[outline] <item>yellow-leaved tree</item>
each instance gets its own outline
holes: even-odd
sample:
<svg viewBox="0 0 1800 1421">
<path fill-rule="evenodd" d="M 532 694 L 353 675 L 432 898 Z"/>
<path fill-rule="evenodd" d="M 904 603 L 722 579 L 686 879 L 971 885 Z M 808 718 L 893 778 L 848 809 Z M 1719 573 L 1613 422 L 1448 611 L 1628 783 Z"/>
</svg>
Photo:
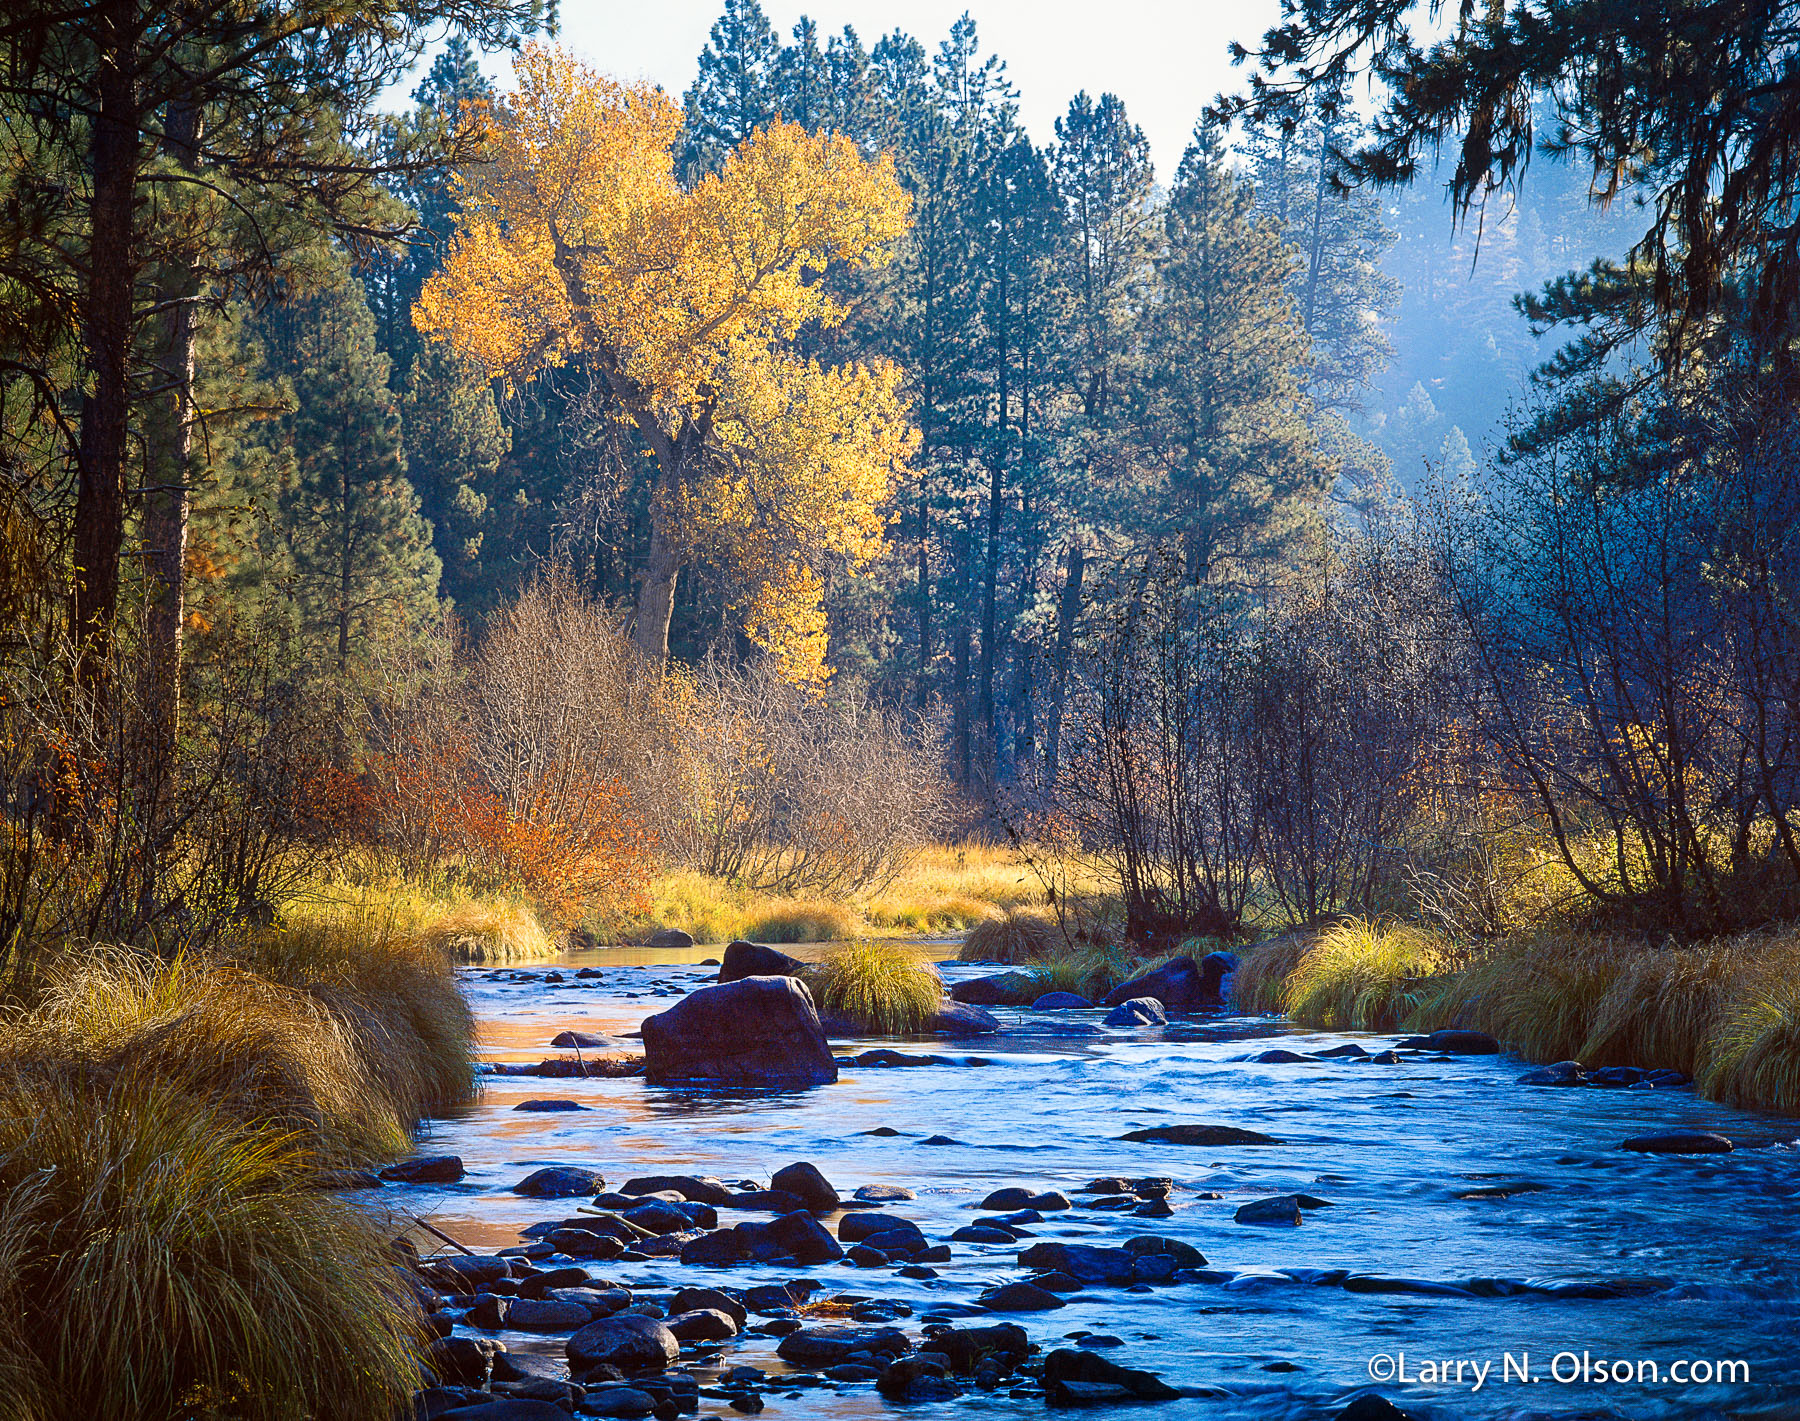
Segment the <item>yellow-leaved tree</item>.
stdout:
<svg viewBox="0 0 1800 1421">
<path fill-rule="evenodd" d="M 908 472 L 917 441 L 900 393 L 900 371 L 884 362 L 825 365 L 797 354 L 796 339 L 808 325 L 835 326 L 846 314 L 820 279 L 832 263 L 880 264 L 906 226 L 909 204 L 887 157 L 871 163 L 850 140 L 779 122 L 756 133 L 727 158 L 721 170 L 684 189 L 676 179 L 673 152 L 683 113 L 658 89 L 618 84 L 552 46 L 532 45 L 516 61 L 517 90 L 494 100 L 488 159 L 462 177 L 456 235 L 444 267 L 427 284 L 413 315 L 417 326 L 515 384 L 576 359 L 592 368 L 618 416 L 636 429 L 657 463 L 650 548 L 638 596 L 634 637 L 649 657 L 666 660 L 675 585 L 683 566 L 703 557 L 732 576 L 747 636 L 776 656 L 792 680 L 820 680 L 827 674 L 822 574 L 835 559 L 858 567 L 882 549 L 889 487 Z"/>
</svg>

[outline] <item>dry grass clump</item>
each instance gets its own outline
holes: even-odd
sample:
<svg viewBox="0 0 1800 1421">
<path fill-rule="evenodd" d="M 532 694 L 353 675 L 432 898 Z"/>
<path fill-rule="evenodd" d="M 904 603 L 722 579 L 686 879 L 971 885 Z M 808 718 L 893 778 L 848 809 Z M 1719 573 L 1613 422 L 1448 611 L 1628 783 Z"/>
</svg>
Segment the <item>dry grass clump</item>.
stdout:
<svg viewBox="0 0 1800 1421">
<path fill-rule="evenodd" d="M 970 931 L 958 953 L 958 961 L 988 961 L 1011 965 L 1044 961 L 1066 947 L 1062 934 L 1054 920 L 1041 911 L 1023 908 L 1011 908 L 1000 918 L 984 921 Z"/>
<path fill-rule="evenodd" d="M 430 919 L 420 933 L 422 941 L 457 962 L 499 964 L 539 960 L 558 955 L 558 948 L 531 907 L 524 904 L 476 901 L 458 905 Z"/>
<path fill-rule="evenodd" d="M 1454 1027 L 1484 1030 L 1536 1061 L 1574 1059 L 1587 1040 L 1598 1009 L 1633 952 L 1629 945 L 1613 940 L 1558 932 L 1496 945 L 1465 963 L 1461 971 L 1426 991 L 1406 1025 L 1422 1030 Z"/>
<path fill-rule="evenodd" d="M 1743 984 L 1750 989 L 1745 999 L 1726 1008 L 1707 1041 L 1705 1055 L 1697 1073 L 1698 1085 L 1707 1096 L 1736 1105 L 1800 1114 L 1800 975 L 1796 975 L 1793 955 L 1789 952 L 1779 971 L 1761 971 L 1761 981 Z"/>
<path fill-rule="evenodd" d="M 934 963 L 915 950 L 899 943 L 863 940 L 834 947 L 807 977 L 822 1013 L 851 1020 L 869 1031 L 885 1034 L 901 1034 L 920 1031 L 939 1008 L 942 997 L 942 983 Z"/>
<path fill-rule="evenodd" d="M 795 901 L 777 906 L 750 920 L 743 935 L 751 941 L 788 944 L 834 942 L 847 940 L 856 936 L 861 925 L 855 914 L 843 904 L 826 901 Z"/>
<path fill-rule="evenodd" d="M 1589 1066 L 1628 1065 L 1669 1067 L 1697 1075 L 1715 1028 L 1741 1000 L 1754 959 L 1754 950 L 1730 941 L 1687 947 L 1652 948 L 1620 945 L 1618 965 L 1604 994 L 1593 1006 L 1586 1035 L 1575 1055 Z"/>
<path fill-rule="evenodd" d="M 1059 942 L 1046 958 L 1029 966 L 1028 972 L 1041 986 L 1044 992 L 1067 991 L 1098 1001 L 1123 982 L 1156 969 L 1163 961 L 1153 962 L 1138 958 L 1127 944 L 1102 943 L 1071 950 Z"/>
<path fill-rule="evenodd" d="M 1393 1030 L 1416 1009 L 1422 984 L 1452 965 L 1448 941 L 1423 929 L 1402 923 L 1343 920 L 1326 928 L 1287 976 L 1282 1005 L 1295 1020 L 1332 1029 Z"/>
<path fill-rule="evenodd" d="M 1239 951 L 1239 966 L 1231 980 L 1231 999 L 1234 1006 L 1247 1013 L 1276 1014 L 1282 1011 L 1287 980 L 1314 943 L 1310 934 L 1295 932 L 1252 945 Z"/>
<path fill-rule="evenodd" d="M 977 925 L 1000 917 L 1004 911 L 993 903 L 961 894 L 914 897 L 888 893 L 872 898 L 863 908 L 865 917 L 875 927 L 922 934 L 939 934 L 965 931 Z"/>
<path fill-rule="evenodd" d="M 68 1059 L 28 1062 L 14 1055 L 0 1069 L 0 1379 L 5 1414 L 20 1421 L 134 1421 L 150 1417 L 227 1417 L 273 1421 L 302 1416 L 334 1421 L 384 1421 L 398 1414 L 419 1378 L 420 1318 L 380 1227 L 346 1197 L 314 1187 L 318 1162 L 305 1136 L 242 1118 L 242 1101 L 196 1094 L 187 1078 L 155 1074 L 163 1065 L 193 1062 L 141 1059 L 132 1071 L 111 1074 Z M 116 1011 L 117 993 L 95 993 L 97 1025 Z"/>
</svg>

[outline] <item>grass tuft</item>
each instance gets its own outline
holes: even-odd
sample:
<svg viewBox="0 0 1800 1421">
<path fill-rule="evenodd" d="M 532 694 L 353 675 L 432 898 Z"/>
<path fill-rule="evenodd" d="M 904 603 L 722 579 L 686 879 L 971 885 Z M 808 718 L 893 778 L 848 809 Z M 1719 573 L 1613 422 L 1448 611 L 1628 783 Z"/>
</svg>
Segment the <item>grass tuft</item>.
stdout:
<svg viewBox="0 0 1800 1421">
<path fill-rule="evenodd" d="M 1293 932 L 1239 950 L 1239 966 L 1231 980 L 1232 1003 L 1240 1011 L 1255 1014 L 1277 1014 L 1284 1010 L 1284 998 L 1287 980 L 1313 945 L 1311 934 Z"/>
<path fill-rule="evenodd" d="M 0 1071 L 0 1316 L 6 1320 L 0 1372 L 8 1416 L 28 1421 L 78 1416 L 114 1421 L 145 1417 L 214 1416 L 266 1421 L 302 1416 L 328 1421 L 382 1421 L 399 1413 L 419 1379 L 421 1327 L 417 1306 L 377 1223 L 344 1196 L 316 1188 L 318 1160 L 303 1135 L 244 1121 L 237 1104 L 196 1095 L 186 1081 L 135 1071 L 111 1077 L 65 1061 L 62 1070 L 13 1058 Z"/>
<path fill-rule="evenodd" d="M 453 962 L 499 964 L 539 960 L 556 956 L 560 948 L 545 930 L 536 914 L 528 905 L 491 902 L 468 902 L 454 907 L 429 921 L 420 934 L 422 942 L 447 955 Z"/>
<path fill-rule="evenodd" d="M 1010 965 L 1045 961 L 1066 947 L 1061 933 L 1053 919 L 1039 911 L 1016 907 L 1007 910 L 1003 917 L 984 921 L 969 932 L 958 954 L 958 961 L 988 961 Z"/>
<path fill-rule="evenodd" d="M 1727 1009 L 1707 1044 L 1706 1057 L 1696 1077 L 1705 1095 L 1727 1103 L 1794 1114 L 1800 1113 L 1800 980 L 1793 974 L 1791 958 L 1784 973 L 1766 973 L 1763 982 L 1742 1001 Z"/>
<path fill-rule="evenodd" d="M 847 1018 L 869 1031 L 885 1034 L 903 1034 L 922 1030 L 931 1016 L 939 1009 L 943 985 L 934 964 L 915 949 L 899 943 L 863 940 L 834 947 L 807 977 L 823 1014 Z"/>
<path fill-rule="evenodd" d="M 846 941 L 856 936 L 861 925 L 855 914 L 842 904 L 826 901 L 802 901 L 782 903 L 749 920 L 742 935 L 755 942 L 792 944 Z"/>
<path fill-rule="evenodd" d="M 1447 969 L 1452 959 L 1445 939 L 1407 924 L 1344 920 L 1325 929 L 1287 977 L 1282 1000 L 1287 1013 L 1296 1021 L 1333 1029 L 1394 1030 L 1418 1008 L 1421 984 Z"/>
</svg>

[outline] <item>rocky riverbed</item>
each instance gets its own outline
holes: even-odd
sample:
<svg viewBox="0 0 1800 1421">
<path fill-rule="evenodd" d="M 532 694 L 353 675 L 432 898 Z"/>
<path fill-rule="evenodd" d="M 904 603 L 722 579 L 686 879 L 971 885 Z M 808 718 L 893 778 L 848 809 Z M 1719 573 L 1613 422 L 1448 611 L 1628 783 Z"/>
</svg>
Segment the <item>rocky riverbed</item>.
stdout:
<svg viewBox="0 0 1800 1421">
<path fill-rule="evenodd" d="M 429 1269 L 440 1299 L 442 1380 L 426 1407 L 468 1421 L 554 1421 L 548 1406 L 601 1415 L 1039 1415 L 1049 1407 L 1118 1408 L 1173 1418 L 1599 1418 L 1800 1416 L 1799 1123 L 1715 1107 L 1678 1086 L 1619 1078 L 1568 1088 L 1476 1043 L 1310 1033 L 1219 1011 L 1152 1026 L 1103 1026 L 1104 1010 L 993 1009 L 1002 1032 L 981 1039 L 835 1040 L 838 1080 L 798 1090 L 650 1084 L 634 1073 L 640 1021 L 707 983 L 706 951 L 594 950 L 549 965 L 468 973 L 491 1068 L 480 1103 L 431 1127 L 411 1182 L 389 1183 L 383 1201 L 423 1216 L 478 1257 L 443 1250 Z M 505 1074 L 578 1053 L 549 1047 L 565 1031 L 581 1046 L 576 1074 Z M 1685 1381 L 1742 1362 L 1749 1379 Z M 945 963 L 951 981 L 982 970 Z"/>
</svg>

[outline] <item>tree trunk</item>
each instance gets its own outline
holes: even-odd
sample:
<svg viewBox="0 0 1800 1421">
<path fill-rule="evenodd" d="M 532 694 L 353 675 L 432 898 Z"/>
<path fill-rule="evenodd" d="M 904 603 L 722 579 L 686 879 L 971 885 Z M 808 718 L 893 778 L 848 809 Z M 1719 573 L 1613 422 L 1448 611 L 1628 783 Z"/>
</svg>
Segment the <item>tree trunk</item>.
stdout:
<svg viewBox="0 0 1800 1421">
<path fill-rule="evenodd" d="M 679 559 L 664 533 L 661 515 L 653 512 L 650 548 L 636 603 L 634 638 L 638 650 L 657 667 L 665 666 L 669 653 L 669 641 L 675 592 L 680 566 Z"/>
<path fill-rule="evenodd" d="M 139 162 L 139 120 L 136 76 L 132 66 L 134 6 L 111 0 L 96 17 L 98 109 L 89 144 L 92 176 L 87 282 L 82 311 L 83 337 L 92 383 L 81 408 L 73 555 L 71 638 L 80 656 L 78 676 L 93 694 L 103 690 L 118 603 L 125 506 L 125 474 L 130 410 L 129 365 L 136 266 L 133 238 L 133 201 Z"/>
<path fill-rule="evenodd" d="M 151 476 L 143 510 L 143 535 L 148 607 L 146 685 L 146 711 L 153 740 L 152 755 L 172 766 L 180 727 L 185 565 L 193 473 L 192 458 L 195 435 L 195 354 L 201 277 L 191 263 L 173 270 L 163 284 L 162 300 L 171 306 L 163 320 L 165 334 L 157 375 L 168 391 L 159 402 L 149 461 Z M 202 115 L 196 103 L 171 104 L 167 143 L 177 160 L 193 171 Z"/>
<path fill-rule="evenodd" d="M 1055 645 L 1046 713 L 1045 749 L 1042 774 L 1046 788 L 1054 785 L 1058 771 L 1064 710 L 1076 627 L 1081 609 L 1081 593 L 1085 570 L 1085 553 L 1082 538 L 1078 535 L 1072 539 L 1065 557 L 1065 576 L 1059 603 L 1057 638 Z"/>
<path fill-rule="evenodd" d="M 923 710 L 929 705 L 930 697 L 933 626 L 929 547 L 931 526 L 929 504 L 922 498 L 919 507 L 919 532 L 917 546 L 917 616 L 919 655 L 916 695 L 918 709 Z"/>
</svg>

